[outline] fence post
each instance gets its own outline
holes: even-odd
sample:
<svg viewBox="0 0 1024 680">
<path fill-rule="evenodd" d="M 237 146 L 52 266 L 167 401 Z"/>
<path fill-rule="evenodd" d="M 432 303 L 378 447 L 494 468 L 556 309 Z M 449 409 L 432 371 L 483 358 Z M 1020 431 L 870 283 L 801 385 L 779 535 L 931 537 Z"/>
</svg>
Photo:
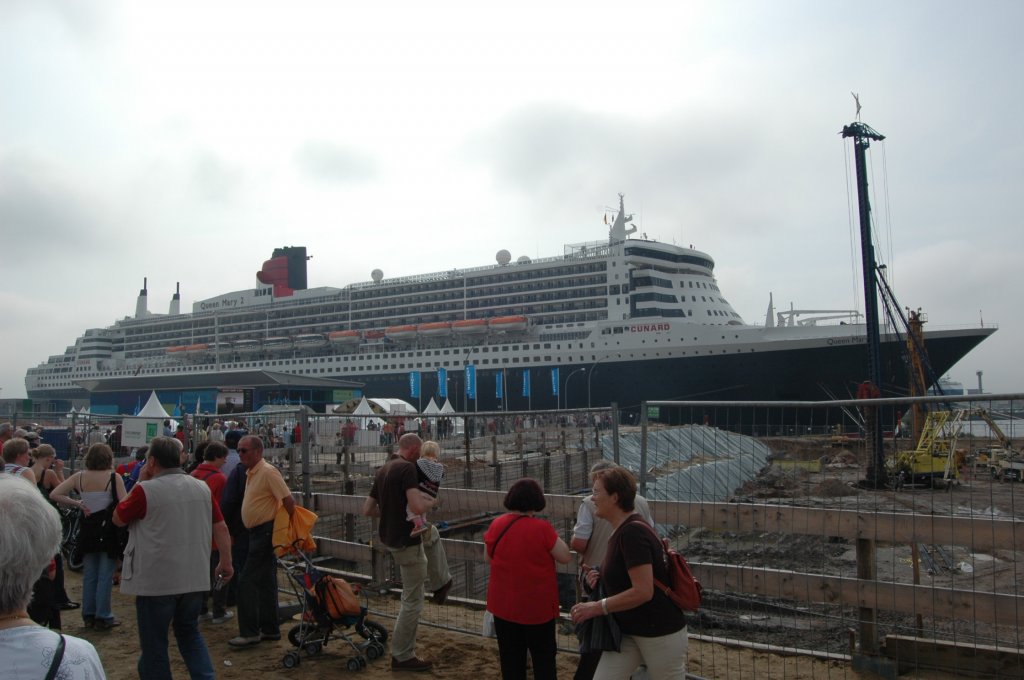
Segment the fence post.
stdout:
<svg viewBox="0 0 1024 680">
<path fill-rule="evenodd" d="M 611 414 L 612 433 L 613 455 L 614 462 L 618 465 L 620 464 L 619 430 L 619 410 L 616 402 L 612 402 L 610 406 Z"/>
<path fill-rule="evenodd" d="M 516 437 L 516 450 L 519 457 L 522 457 L 524 451 L 523 440 L 523 436 L 522 432 L 517 432 Z"/>
<path fill-rule="evenodd" d="M 643 401 L 640 406 L 641 410 L 640 417 L 641 433 L 640 450 L 639 493 L 642 495 L 646 494 L 647 462 L 648 430 L 648 421 L 647 402 Z"/>
<path fill-rule="evenodd" d="M 303 503 L 304 507 L 310 507 L 312 498 L 311 479 L 309 463 L 310 441 L 312 437 L 311 424 L 309 416 L 309 407 L 303 405 L 300 409 L 299 416 L 301 427 L 300 431 L 303 435 L 301 443 L 301 464 Z"/>
<path fill-rule="evenodd" d="M 497 435 L 492 435 L 491 439 L 492 453 L 492 465 L 497 465 L 498 461 L 497 446 Z"/>
<path fill-rule="evenodd" d="M 471 447 L 470 428 L 472 425 L 471 418 L 463 417 L 464 433 L 465 461 L 464 484 L 464 488 L 472 488 L 470 467 L 471 469 Z"/>
<path fill-rule="evenodd" d="M 859 607 L 860 649 L 862 654 L 878 655 L 878 648 L 876 612 L 873 608 Z M 856 552 L 857 574 L 858 578 L 867 581 L 874 581 L 876 577 L 875 550 L 875 540 L 870 538 L 865 538 L 856 540 Z"/>
</svg>

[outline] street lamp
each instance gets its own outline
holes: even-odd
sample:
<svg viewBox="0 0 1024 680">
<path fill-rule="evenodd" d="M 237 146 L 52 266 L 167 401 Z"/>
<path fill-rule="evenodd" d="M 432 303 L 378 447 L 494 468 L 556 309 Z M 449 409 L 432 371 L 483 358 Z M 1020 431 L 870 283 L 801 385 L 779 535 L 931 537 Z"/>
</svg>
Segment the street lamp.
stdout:
<svg viewBox="0 0 1024 680">
<path fill-rule="evenodd" d="M 563 402 L 564 408 L 568 408 L 568 386 L 569 382 L 574 375 L 581 372 L 586 372 L 586 367 L 581 367 L 571 372 L 567 377 L 565 383 L 565 397 Z"/>
<path fill-rule="evenodd" d="M 591 384 L 592 378 L 596 370 L 597 365 L 608 359 L 612 358 L 612 355 L 607 355 L 597 360 L 591 364 L 591 369 L 587 379 L 587 405 L 588 409 L 591 408 Z"/>
</svg>

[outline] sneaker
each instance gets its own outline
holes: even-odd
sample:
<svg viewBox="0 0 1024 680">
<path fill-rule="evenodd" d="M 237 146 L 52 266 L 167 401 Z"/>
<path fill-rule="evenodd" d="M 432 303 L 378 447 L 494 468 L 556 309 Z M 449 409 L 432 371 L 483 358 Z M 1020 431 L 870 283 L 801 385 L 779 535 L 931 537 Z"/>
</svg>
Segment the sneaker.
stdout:
<svg viewBox="0 0 1024 680">
<path fill-rule="evenodd" d="M 410 533 L 410 537 L 416 537 L 421 535 L 427 532 L 431 527 L 431 523 L 425 523 L 421 525 L 414 528 Z"/>
<path fill-rule="evenodd" d="M 77 609 L 81 606 L 80 603 L 72 601 L 66 601 L 59 604 L 59 609 L 62 611 L 67 611 Z"/>
<path fill-rule="evenodd" d="M 391 671 L 397 671 L 425 672 L 432 669 L 433 663 L 429 661 L 423 660 L 414 656 L 403 661 L 399 661 L 393 657 L 391 661 Z"/>
<path fill-rule="evenodd" d="M 198 615 L 198 621 L 203 622 L 207 621 L 211 621 L 214 617 L 213 612 L 208 612 Z"/>
<path fill-rule="evenodd" d="M 216 624 L 221 624 L 226 622 L 234 618 L 234 612 L 230 611 L 226 611 L 220 616 L 215 616 L 211 619 L 211 623 Z"/>
<path fill-rule="evenodd" d="M 94 622 L 94 628 L 97 630 L 108 630 L 121 625 L 121 621 L 115 618 L 105 619 L 96 618 Z"/>
<path fill-rule="evenodd" d="M 242 648 L 258 645 L 261 641 L 261 636 L 257 635 L 252 637 L 238 636 L 229 640 L 228 643 L 231 647 Z"/>
<path fill-rule="evenodd" d="M 433 602 L 439 605 L 443 605 L 453 584 L 453 579 L 449 579 L 449 581 L 439 589 L 433 593 Z"/>
</svg>

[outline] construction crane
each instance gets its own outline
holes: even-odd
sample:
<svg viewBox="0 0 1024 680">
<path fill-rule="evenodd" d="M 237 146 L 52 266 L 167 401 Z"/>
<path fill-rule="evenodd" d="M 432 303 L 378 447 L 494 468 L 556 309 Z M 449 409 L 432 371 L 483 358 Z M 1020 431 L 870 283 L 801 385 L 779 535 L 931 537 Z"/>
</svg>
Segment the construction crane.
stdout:
<svg viewBox="0 0 1024 680">
<path fill-rule="evenodd" d="M 1007 481 L 1024 481 L 1024 462 L 1019 451 L 1014 448 L 1011 441 L 986 410 L 982 408 L 978 408 L 971 411 L 971 415 L 981 418 L 989 427 L 994 437 L 999 444 L 999 448 L 990 449 L 988 453 L 987 462 L 992 477 Z"/>
<path fill-rule="evenodd" d="M 968 413 L 967 409 L 930 411 L 924 419 L 922 430 L 916 449 L 897 453 L 887 459 L 887 469 L 891 485 L 897 488 L 905 484 L 928 484 L 936 487 L 959 477 L 959 469 L 964 461 L 963 452 L 956 449 L 956 445 L 963 426 L 963 422 Z"/>
</svg>

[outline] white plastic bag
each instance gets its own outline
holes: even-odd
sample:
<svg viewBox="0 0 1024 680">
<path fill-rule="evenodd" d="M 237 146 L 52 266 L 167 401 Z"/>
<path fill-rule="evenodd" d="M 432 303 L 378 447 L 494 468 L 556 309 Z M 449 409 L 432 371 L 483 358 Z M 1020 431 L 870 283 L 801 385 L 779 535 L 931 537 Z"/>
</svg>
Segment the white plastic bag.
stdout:
<svg viewBox="0 0 1024 680">
<path fill-rule="evenodd" d="M 482 635 L 485 637 L 496 637 L 496 634 L 493 615 L 489 610 L 485 610 L 483 618 L 482 629 Z"/>
</svg>

